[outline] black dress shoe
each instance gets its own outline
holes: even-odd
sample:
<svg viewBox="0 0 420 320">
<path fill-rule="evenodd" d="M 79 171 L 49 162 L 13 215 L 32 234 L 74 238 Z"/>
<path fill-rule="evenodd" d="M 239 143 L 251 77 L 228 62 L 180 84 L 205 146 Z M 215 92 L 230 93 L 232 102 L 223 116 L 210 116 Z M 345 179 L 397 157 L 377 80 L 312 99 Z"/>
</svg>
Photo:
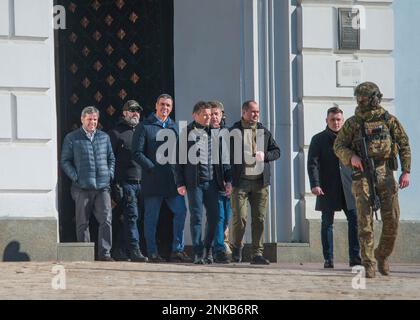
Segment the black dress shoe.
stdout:
<svg viewBox="0 0 420 320">
<path fill-rule="evenodd" d="M 263 257 L 263 256 L 258 255 L 256 256 L 252 259 L 251 264 L 256 265 L 268 265 L 271 263 L 268 260 Z"/>
<path fill-rule="evenodd" d="M 324 264 L 324 268 L 334 268 L 334 264 L 332 260 L 325 260 Z"/>
<path fill-rule="evenodd" d="M 362 265 L 361 259 L 360 257 L 357 257 L 350 259 L 349 266 L 351 267 L 358 266 Z"/>
<path fill-rule="evenodd" d="M 226 253 L 222 251 L 223 252 L 218 252 L 215 257 L 214 262 L 218 264 L 228 264 L 230 263 L 229 258 L 228 258 Z"/>
<path fill-rule="evenodd" d="M 111 262 L 115 262 L 115 260 L 110 256 L 105 256 L 98 259 L 100 261 Z"/>
<path fill-rule="evenodd" d="M 130 259 L 127 255 L 124 250 L 120 249 L 115 249 L 113 253 L 112 254 L 112 258 L 116 261 L 130 261 Z"/>
<path fill-rule="evenodd" d="M 170 261 L 172 262 L 187 263 L 191 263 L 192 261 L 192 260 L 186 253 L 182 251 L 183 252 L 172 252 L 170 257 Z"/>
</svg>

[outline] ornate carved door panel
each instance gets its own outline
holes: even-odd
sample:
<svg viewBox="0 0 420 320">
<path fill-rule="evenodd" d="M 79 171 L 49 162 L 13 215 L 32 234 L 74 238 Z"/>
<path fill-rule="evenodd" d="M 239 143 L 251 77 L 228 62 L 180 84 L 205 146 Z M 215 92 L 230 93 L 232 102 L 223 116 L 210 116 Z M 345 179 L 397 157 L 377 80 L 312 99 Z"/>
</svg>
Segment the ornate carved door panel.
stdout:
<svg viewBox="0 0 420 320">
<path fill-rule="evenodd" d="M 59 31 L 60 86 L 61 96 L 60 107 L 62 112 L 67 113 L 63 129 L 67 130 L 80 125 L 80 112 L 86 105 L 95 105 L 102 112 L 100 121 L 105 130 L 109 129 L 114 123 L 124 102 L 130 99 L 136 99 L 149 112 L 153 110 L 156 97 L 163 92 L 173 94 L 173 17 L 172 0 L 62 0 L 57 2 L 66 7 L 67 29 Z"/>
<path fill-rule="evenodd" d="M 155 98 L 163 92 L 173 95 L 173 0 L 57 0 L 56 4 L 63 5 L 66 9 L 66 29 L 57 31 L 56 59 L 58 102 L 59 151 L 65 134 L 80 126 L 80 114 L 82 109 L 89 105 L 94 105 L 101 111 L 100 124 L 106 132 L 113 127 L 120 115 L 122 106 L 128 99 L 136 99 L 145 109 L 144 115 L 154 110 Z M 74 241 L 74 206 L 70 196 L 68 179 L 60 176 L 59 187 L 60 236 L 62 241 Z"/>
</svg>

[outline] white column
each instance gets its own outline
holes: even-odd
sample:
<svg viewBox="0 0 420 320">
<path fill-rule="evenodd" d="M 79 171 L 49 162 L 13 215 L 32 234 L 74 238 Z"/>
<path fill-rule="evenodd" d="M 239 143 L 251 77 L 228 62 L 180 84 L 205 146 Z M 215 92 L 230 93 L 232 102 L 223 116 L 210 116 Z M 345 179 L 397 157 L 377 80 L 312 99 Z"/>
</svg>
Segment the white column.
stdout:
<svg viewBox="0 0 420 320">
<path fill-rule="evenodd" d="M 20 218 L 53 217 L 57 218 L 56 195 L 57 173 L 57 136 L 54 67 L 54 51 L 52 19 L 53 0 L 0 0 L 0 107 L 2 116 L 0 122 L 0 217 Z"/>
<path fill-rule="evenodd" d="M 301 240 L 300 223 L 300 195 L 295 196 L 294 188 L 299 179 L 299 174 L 295 171 L 293 147 L 296 143 L 292 78 L 292 53 L 291 40 L 293 7 L 286 1 L 260 0 L 249 0 L 243 2 L 243 35 L 242 87 L 242 100 L 255 99 L 261 105 L 261 122 L 270 130 L 281 149 L 281 158 L 272 164 L 272 183 L 270 189 L 270 199 L 266 222 L 265 242 L 287 242 Z"/>
</svg>

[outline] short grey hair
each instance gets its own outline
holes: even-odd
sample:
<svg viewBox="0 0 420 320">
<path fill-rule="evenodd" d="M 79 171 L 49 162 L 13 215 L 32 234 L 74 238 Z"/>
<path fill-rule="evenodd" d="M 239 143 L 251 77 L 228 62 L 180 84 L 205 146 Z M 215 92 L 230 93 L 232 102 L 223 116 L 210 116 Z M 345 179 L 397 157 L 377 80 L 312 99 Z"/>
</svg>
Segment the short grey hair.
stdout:
<svg viewBox="0 0 420 320">
<path fill-rule="evenodd" d="M 163 100 L 170 99 L 172 102 L 173 104 L 174 101 L 171 95 L 165 93 L 160 95 L 159 95 L 156 101 L 158 103 L 160 99 L 165 99 Z"/>
<path fill-rule="evenodd" d="M 219 101 L 216 100 L 207 102 L 211 107 L 212 109 L 215 108 L 219 109 L 220 111 L 224 112 L 224 107 L 222 103 Z"/>
<path fill-rule="evenodd" d="M 88 106 L 84 108 L 81 113 L 81 117 L 83 118 L 88 114 L 96 114 L 94 113 L 98 114 L 98 118 L 100 113 L 99 111 L 96 107 L 92 106 Z"/>
</svg>

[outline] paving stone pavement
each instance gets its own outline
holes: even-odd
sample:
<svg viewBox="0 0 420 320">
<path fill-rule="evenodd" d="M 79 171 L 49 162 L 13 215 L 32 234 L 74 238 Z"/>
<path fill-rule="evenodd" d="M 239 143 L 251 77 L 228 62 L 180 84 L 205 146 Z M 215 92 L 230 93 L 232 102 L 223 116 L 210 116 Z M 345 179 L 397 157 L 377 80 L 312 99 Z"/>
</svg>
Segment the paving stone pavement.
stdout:
<svg viewBox="0 0 420 320">
<path fill-rule="evenodd" d="M 245 263 L 238 264 L 201 266 L 189 264 L 176 264 L 166 263 L 160 264 L 121 262 L 27 262 L 15 263 L 1 262 L 0 267 L 0 299 L 140 299 L 159 299 L 188 300 L 203 299 L 207 300 L 218 299 L 246 300 L 251 299 L 279 300 L 288 299 L 319 299 L 324 300 L 339 299 L 420 299 L 420 265 L 392 265 L 392 275 L 388 277 L 379 275 L 374 279 L 366 279 L 366 289 L 353 289 L 352 283 L 362 284 L 359 280 L 352 280 L 358 274 L 353 274 L 350 267 L 344 264 L 336 264 L 336 269 L 326 270 L 319 264 L 272 264 L 268 266 L 255 266 Z M 65 290 L 59 288 L 64 282 L 58 282 L 65 273 Z M 53 272 L 54 267 L 65 271 Z"/>
</svg>

